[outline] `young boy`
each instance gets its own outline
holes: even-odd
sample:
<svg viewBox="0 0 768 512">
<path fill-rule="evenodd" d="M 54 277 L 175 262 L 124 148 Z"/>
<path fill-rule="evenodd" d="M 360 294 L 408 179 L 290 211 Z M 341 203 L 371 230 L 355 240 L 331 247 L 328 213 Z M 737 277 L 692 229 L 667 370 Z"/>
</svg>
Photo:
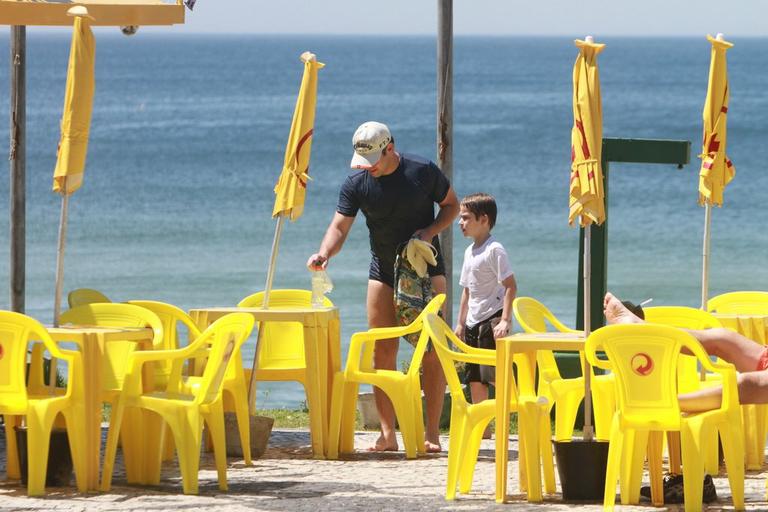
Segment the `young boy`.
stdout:
<svg viewBox="0 0 768 512">
<path fill-rule="evenodd" d="M 496 223 L 497 207 L 494 199 L 490 194 L 478 193 L 464 197 L 460 203 L 459 226 L 464 236 L 474 242 L 466 249 L 460 279 L 462 290 L 455 334 L 471 346 L 495 350 L 495 338 L 506 336 L 511 325 L 512 303 L 516 294 L 516 282 L 504 247 L 489 233 Z M 492 368 L 468 363 L 466 377 L 470 387 L 472 403 L 488 399 L 488 384 L 494 382 Z"/>
</svg>

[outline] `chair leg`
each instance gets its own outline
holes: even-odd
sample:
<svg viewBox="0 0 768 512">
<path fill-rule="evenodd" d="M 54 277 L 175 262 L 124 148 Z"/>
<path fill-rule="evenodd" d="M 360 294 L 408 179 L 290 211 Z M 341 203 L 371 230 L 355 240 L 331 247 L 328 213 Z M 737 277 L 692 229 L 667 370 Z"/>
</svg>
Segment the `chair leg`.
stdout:
<svg viewBox="0 0 768 512">
<path fill-rule="evenodd" d="M 42 410 L 36 410 L 32 409 L 27 416 L 27 461 L 28 481 L 27 492 L 29 496 L 39 496 L 45 493 L 46 476 L 47 470 L 51 430 L 54 418 L 49 416 L 54 416 L 56 415 L 47 414 Z"/>
<path fill-rule="evenodd" d="M 415 440 L 416 448 L 418 454 L 426 454 L 425 424 L 424 421 L 424 413 L 422 404 L 420 383 L 419 379 L 415 379 L 415 382 L 412 382 L 412 388 L 411 392 L 413 399 L 413 407 Z"/>
<path fill-rule="evenodd" d="M 395 399 L 389 398 L 393 406 L 402 437 L 407 459 L 413 459 L 417 457 L 418 450 L 416 444 L 416 439 L 414 411 L 411 403 L 399 396 Z"/>
<path fill-rule="evenodd" d="M 627 477 L 629 499 L 631 504 L 638 504 L 640 496 L 640 486 L 641 488 L 643 462 L 645 461 L 648 444 L 649 431 L 645 430 L 639 430 L 635 432 L 631 454 L 631 460 Z"/>
<path fill-rule="evenodd" d="M 6 437 L 6 457 L 7 465 L 6 470 L 8 479 L 17 480 L 21 478 L 20 464 L 18 456 L 18 449 L 16 439 L 15 427 L 21 424 L 21 416 L 4 415 L 4 421 Z"/>
<path fill-rule="evenodd" d="M 555 408 L 556 408 L 555 421 L 555 439 L 558 441 L 570 441 L 572 438 L 574 426 L 579 406 L 583 398 L 583 394 L 579 395 L 573 394 L 573 396 L 568 395 L 556 401 Z"/>
<path fill-rule="evenodd" d="M 703 425 L 694 420 L 683 424 L 681 432 L 681 440 L 683 471 L 684 507 L 686 512 L 700 512 L 702 508 L 704 465 L 701 456 L 701 445 Z"/>
<path fill-rule="evenodd" d="M 220 399 L 211 403 L 209 413 L 207 413 L 205 418 L 212 436 L 215 462 L 218 476 L 219 489 L 223 491 L 227 491 L 227 474 L 226 470 L 227 466 L 226 449 L 224 414 L 222 400 Z"/>
<path fill-rule="evenodd" d="M 450 427 L 448 461 L 448 469 L 446 485 L 446 500 L 455 500 L 456 491 L 465 439 L 464 432 L 466 428 L 466 415 L 456 413 L 452 410 Z"/>
<path fill-rule="evenodd" d="M 73 463 L 78 491 L 83 492 L 87 492 L 87 468 L 86 445 L 87 442 L 84 406 L 80 405 L 73 407 L 67 411 L 62 411 L 66 421 L 68 439 Z"/>
<path fill-rule="evenodd" d="M 189 408 L 178 412 L 173 420 L 168 420 L 174 435 L 174 440 L 178 454 L 184 494 L 198 494 L 198 476 L 200 456 L 200 451 L 202 440 L 202 419 L 196 409 Z"/>
<path fill-rule="evenodd" d="M 681 474 L 681 457 L 680 434 L 679 432 L 667 432 L 667 446 L 669 462 L 668 469 L 670 473 L 677 474 Z"/>
<path fill-rule="evenodd" d="M 119 437 L 125 408 L 122 400 L 118 400 L 117 405 L 113 404 L 110 420 L 102 470 L 102 476 L 100 490 L 104 492 L 110 491 Z"/>
<path fill-rule="evenodd" d="M 329 418 L 329 433 L 327 457 L 332 460 L 338 460 L 340 439 L 342 430 L 342 421 L 344 406 L 344 392 L 345 384 L 343 372 L 336 372 L 333 377 L 331 396 L 331 410 Z"/>
<path fill-rule="evenodd" d="M 556 493 L 556 486 L 555 479 L 551 429 L 549 418 L 548 407 L 544 405 L 539 412 L 539 432 L 540 438 L 539 442 L 541 454 L 541 462 L 543 470 L 544 482 L 544 489 L 547 494 L 552 494 Z"/>
<path fill-rule="evenodd" d="M 611 430 L 608 458 L 606 470 L 606 477 L 603 503 L 604 511 L 609 512 L 613 511 L 616 499 L 616 484 L 619 479 L 619 475 L 622 463 L 624 435 L 619 425 L 617 416 L 613 418 Z"/>
<path fill-rule="evenodd" d="M 743 436 L 738 428 L 733 428 L 729 421 L 729 424 L 721 426 L 720 431 L 726 467 L 733 502 L 735 510 L 744 510 L 745 506 L 744 501 L 744 453 Z"/>
<path fill-rule="evenodd" d="M 476 423 L 471 428 L 467 445 L 464 447 L 459 476 L 459 491 L 464 494 L 468 494 L 471 490 L 475 467 L 478 459 L 480 445 L 482 440 L 483 433 L 490 422 L 490 416 Z M 470 426 L 468 419 L 468 428 Z"/>
<path fill-rule="evenodd" d="M 252 465 L 252 457 L 250 439 L 250 416 L 248 408 L 248 403 L 247 392 L 243 378 L 242 385 L 235 385 L 227 387 L 226 391 L 230 393 L 235 404 L 235 413 L 238 425 L 238 431 L 244 459 L 245 465 Z"/>
<path fill-rule="evenodd" d="M 520 464 L 525 466 L 525 472 L 527 480 L 527 493 L 529 502 L 541 502 L 543 498 L 542 494 L 539 463 L 540 457 L 539 434 L 540 422 L 539 405 L 535 402 L 520 402 L 518 406 L 519 439 L 525 438 L 525 449 L 520 451 Z"/>
<path fill-rule="evenodd" d="M 661 506 L 664 504 L 663 495 L 662 455 L 663 447 L 663 439 L 664 433 L 660 431 L 653 431 L 649 434 L 647 451 L 649 472 L 649 476 L 651 491 L 651 501 L 654 506 Z"/>
</svg>

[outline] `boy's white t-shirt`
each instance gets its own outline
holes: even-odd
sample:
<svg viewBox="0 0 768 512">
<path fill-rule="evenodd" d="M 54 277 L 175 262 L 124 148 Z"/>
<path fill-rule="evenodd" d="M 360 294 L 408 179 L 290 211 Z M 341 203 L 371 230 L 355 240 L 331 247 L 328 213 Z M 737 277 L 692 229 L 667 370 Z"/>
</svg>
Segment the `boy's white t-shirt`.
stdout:
<svg viewBox="0 0 768 512">
<path fill-rule="evenodd" d="M 510 267 L 507 254 L 503 246 L 490 235 L 485 242 L 477 248 L 473 242 L 465 251 L 460 280 L 460 285 L 468 289 L 469 293 L 468 310 L 466 321 L 466 326 L 472 326 L 490 317 L 499 310 L 503 308 L 503 301 L 506 289 L 501 283 L 513 273 Z"/>
</svg>

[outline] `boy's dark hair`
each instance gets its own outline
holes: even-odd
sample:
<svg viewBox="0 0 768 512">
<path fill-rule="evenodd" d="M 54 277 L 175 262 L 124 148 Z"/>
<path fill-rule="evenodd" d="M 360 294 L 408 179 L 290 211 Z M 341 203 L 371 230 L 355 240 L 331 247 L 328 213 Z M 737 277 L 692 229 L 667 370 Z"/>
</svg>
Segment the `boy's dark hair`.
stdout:
<svg viewBox="0 0 768 512">
<path fill-rule="evenodd" d="M 475 193 L 464 197 L 461 201 L 460 205 L 473 214 L 478 218 L 483 215 L 487 215 L 489 222 L 489 228 L 491 229 L 495 226 L 497 215 L 497 206 L 494 198 L 490 194 L 482 193 Z"/>
</svg>

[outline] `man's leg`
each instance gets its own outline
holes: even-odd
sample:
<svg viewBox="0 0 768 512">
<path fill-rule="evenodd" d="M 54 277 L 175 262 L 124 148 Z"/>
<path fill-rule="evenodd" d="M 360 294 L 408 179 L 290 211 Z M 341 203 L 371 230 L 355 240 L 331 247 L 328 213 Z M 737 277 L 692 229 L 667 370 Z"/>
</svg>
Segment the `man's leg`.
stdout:
<svg viewBox="0 0 768 512">
<path fill-rule="evenodd" d="M 393 288 L 379 281 L 368 280 L 367 307 L 368 323 L 370 328 L 385 327 L 397 326 L 395 315 L 393 296 Z M 378 451 L 398 451 L 398 445 L 395 433 L 395 418 L 394 409 L 387 395 L 378 388 L 374 387 L 375 400 L 381 423 L 381 434 L 371 450 Z M 395 370 L 399 343 L 397 339 L 377 340 L 374 353 L 374 368 L 383 369 Z"/>
<path fill-rule="evenodd" d="M 428 453 L 441 451 L 439 436 L 439 423 L 445 395 L 446 383 L 445 377 L 436 353 L 434 348 L 425 354 L 423 361 L 423 388 L 426 404 L 426 414 L 427 418 L 425 432 L 425 449 Z M 436 294 L 445 293 L 446 287 L 446 281 L 445 276 L 432 276 L 432 287 Z"/>
</svg>

